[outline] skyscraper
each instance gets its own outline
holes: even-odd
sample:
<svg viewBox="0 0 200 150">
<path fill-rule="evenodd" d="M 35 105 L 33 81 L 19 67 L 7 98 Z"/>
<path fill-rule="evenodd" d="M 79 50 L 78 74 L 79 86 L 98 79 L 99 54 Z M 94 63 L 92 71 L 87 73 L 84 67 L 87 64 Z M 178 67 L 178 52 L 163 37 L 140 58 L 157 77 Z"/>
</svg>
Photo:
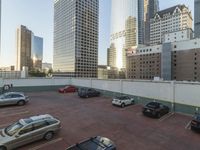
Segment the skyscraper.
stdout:
<svg viewBox="0 0 200 150">
<path fill-rule="evenodd" d="M 195 33 L 195 37 L 199 37 L 200 39 L 200 0 L 195 0 L 194 3 L 195 1 L 194 8 L 194 23 Z"/>
<path fill-rule="evenodd" d="M 33 70 L 36 69 L 40 70 L 42 68 L 43 50 L 43 38 L 35 36 L 34 35 L 32 31 L 30 30 L 25 26 L 21 25 L 18 29 L 17 27 L 17 62 L 16 69 L 18 70 L 22 70 L 22 67 L 25 66 L 29 68 L 29 70 Z"/>
<path fill-rule="evenodd" d="M 144 28 L 143 32 L 144 36 L 144 43 L 145 45 L 149 45 L 150 43 L 150 19 L 153 18 L 157 11 L 158 13 L 159 9 L 159 1 L 157 0 L 142 0 L 140 1 L 144 1 L 144 12 L 143 10 L 144 14 L 143 13 L 144 17 Z"/>
<path fill-rule="evenodd" d="M 117 59 L 116 66 L 113 67 L 124 68 L 126 67 L 126 51 L 132 47 L 138 45 L 138 0 L 112 0 L 111 3 L 111 34 L 110 45 L 113 47 L 115 47 L 116 53 L 116 61 Z M 132 41 L 133 43 L 128 42 L 128 41 Z M 128 35 L 130 39 L 127 39 Z"/>
<path fill-rule="evenodd" d="M 1 64 L 1 0 L 0 1 L 0 66 Z"/>
<path fill-rule="evenodd" d="M 98 30 L 99 0 L 54 0 L 54 44 L 53 65 L 53 69 L 55 73 L 54 75 L 59 76 L 82 77 L 97 77 L 98 50 Z"/>
</svg>

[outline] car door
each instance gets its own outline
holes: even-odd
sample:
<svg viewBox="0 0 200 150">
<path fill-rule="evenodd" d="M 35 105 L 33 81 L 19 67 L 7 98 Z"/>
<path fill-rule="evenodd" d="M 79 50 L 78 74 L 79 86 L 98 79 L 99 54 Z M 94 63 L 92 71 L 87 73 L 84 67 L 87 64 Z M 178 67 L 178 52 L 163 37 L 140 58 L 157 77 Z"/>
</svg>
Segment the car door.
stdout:
<svg viewBox="0 0 200 150">
<path fill-rule="evenodd" d="M 8 105 L 13 104 L 12 99 L 12 94 L 6 94 L 3 99 L 3 103 L 4 105 Z"/>
<path fill-rule="evenodd" d="M 29 125 L 26 126 L 22 129 L 15 135 L 14 136 L 15 139 L 13 141 L 14 148 L 16 148 L 20 146 L 23 146 L 24 145 L 32 142 L 32 135 L 33 127 L 32 125 L 33 124 Z"/>
<path fill-rule="evenodd" d="M 88 89 L 88 96 L 91 97 L 93 96 L 93 92 L 95 92 L 91 89 Z"/>
<path fill-rule="evenodd" d="M 46 121 L 42 120 L 33 124 L 33 130 L 32 137 L 33 139 L 32 140 L 34 141 L 42 139 L 47 131 L 48 127 L 48 123 Z"/>
<path fill-rule="evenodd" d="M 125 97 L 126 101 L 125 99 L 126 103 L 126 105 L 132 104 L 131 103 L 131 98 L 127 96 Z"/>
</svg>

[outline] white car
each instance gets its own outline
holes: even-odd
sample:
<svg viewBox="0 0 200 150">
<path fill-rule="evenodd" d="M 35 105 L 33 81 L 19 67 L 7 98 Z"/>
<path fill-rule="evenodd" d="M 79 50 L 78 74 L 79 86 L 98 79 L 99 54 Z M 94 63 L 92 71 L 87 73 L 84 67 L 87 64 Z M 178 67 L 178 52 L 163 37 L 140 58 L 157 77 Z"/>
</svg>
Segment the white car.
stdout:
<svg viewBox="0 0 200 150">
<path fill-rule="evenodd" d="M 122 108 L 128 105 L 134 104 L 134 98 L 132 98 L 128 96 L 121 96 L 113 98 L 112 103 L 114 105 L 121 106 Z"/>
</svg>

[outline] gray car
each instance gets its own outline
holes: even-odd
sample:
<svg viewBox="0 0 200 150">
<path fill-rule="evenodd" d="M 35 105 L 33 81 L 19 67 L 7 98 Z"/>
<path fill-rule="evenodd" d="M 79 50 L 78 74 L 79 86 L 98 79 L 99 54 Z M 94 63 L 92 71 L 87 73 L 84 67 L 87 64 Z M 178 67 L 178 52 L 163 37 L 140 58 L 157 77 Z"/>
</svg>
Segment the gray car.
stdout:
<svg viewBox="0 0 200 150">
<path fill-rule="evenodd" d="M 11 105 L 17 105 L 21 106 L 26 104 L 28 102 L 29 98 L 29 97 L 24 95 L 23 93 L 19 92 L 8 92 L 6 93 L 5 93 L 1 95 L 0 96 L 0 106 Z"/>
<path fill-rule="evenodd" d="M 52 139 L 54 135 L 60 128 L 60 121 L 52 116 L 48 114 L 44 115 L 42 115 L 30 117 L 29 118 L 21 119 L 18 121 L 3 129 L 0 129 L 0 150 L 11 150 L 29 143 L 42 139 L 48 140 Z"/>
</svg>

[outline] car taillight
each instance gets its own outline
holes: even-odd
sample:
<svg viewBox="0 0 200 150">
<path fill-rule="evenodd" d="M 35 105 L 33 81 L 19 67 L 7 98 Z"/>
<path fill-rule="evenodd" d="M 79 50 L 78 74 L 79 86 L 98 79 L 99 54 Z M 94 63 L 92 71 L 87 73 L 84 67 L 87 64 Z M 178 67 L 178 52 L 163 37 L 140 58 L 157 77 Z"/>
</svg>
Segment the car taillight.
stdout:
<svg viewBox="0 0 200 150">
<path fill-rule="evenodd" d="M 190 122 L 195 125 L 198 123 L 195 121 Z"/>
</svg>

